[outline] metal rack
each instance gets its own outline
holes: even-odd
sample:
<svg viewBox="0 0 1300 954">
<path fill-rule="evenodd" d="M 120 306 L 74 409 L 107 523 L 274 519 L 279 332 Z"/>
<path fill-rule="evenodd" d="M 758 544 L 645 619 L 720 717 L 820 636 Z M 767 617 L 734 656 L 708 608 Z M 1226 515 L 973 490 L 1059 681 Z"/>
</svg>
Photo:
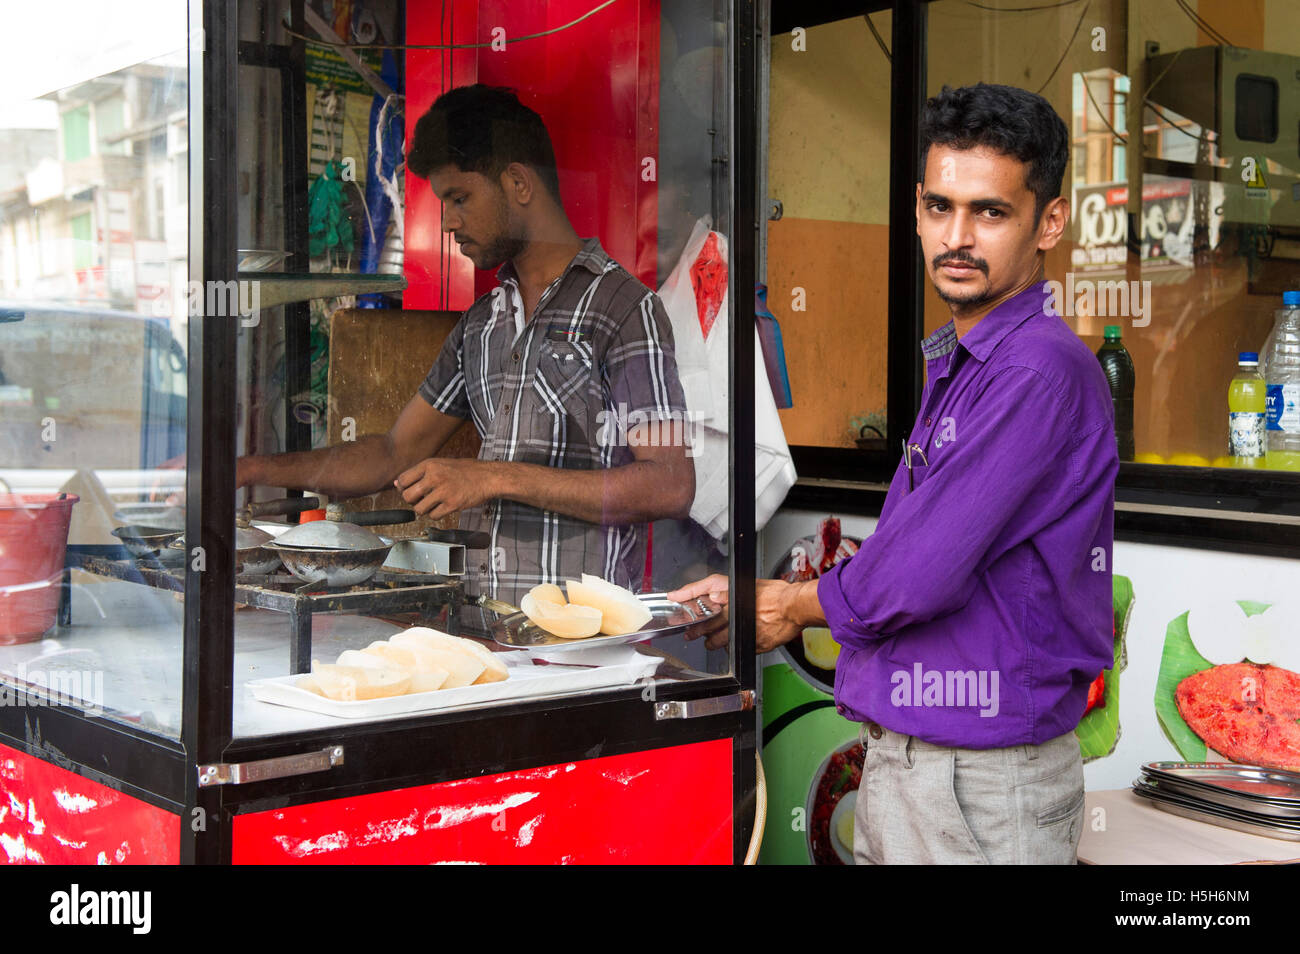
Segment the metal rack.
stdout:
<svg viewBox="0 0 1300 954">
<path fill-rule="evenodd" d="M 319 613 L 386 616 L 414 612 L 433 617 L 446 605 L 454 615 L 463 603 L 463 584 L 436 574 L 381 569 L 365 584 L 330 588 L 317 583 L 306 583 L 287 574 L 253 575 L 235 577 L 235 605 L 287 613 L 290 622 L 289 673 L 310 672 L 313 617 Z M 80 569 L 96 575 L 178 592 L 184 592 L 184 563 L 123 556 L 122 547 L 81 547 L 69 547 L 59 618 L 61 626 L 71 624 L 68 579 L 71 569 Z"/>
</svg>

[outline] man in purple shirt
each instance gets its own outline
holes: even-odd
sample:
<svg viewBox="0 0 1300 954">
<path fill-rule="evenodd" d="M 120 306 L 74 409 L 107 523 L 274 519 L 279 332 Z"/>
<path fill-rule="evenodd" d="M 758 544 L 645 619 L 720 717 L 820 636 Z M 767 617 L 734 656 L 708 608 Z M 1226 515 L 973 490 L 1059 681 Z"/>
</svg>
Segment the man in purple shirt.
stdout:
<svg viewBox="0 0 1300 954">
<path fill-rule="evenodd" d="M 1070 207 L 1060 191 L 1069 145 L 1067 127 L 1043 98 L 1019 89 L 983 84 L 944 91 L 926 104 L 921 126 L 923 171 L 917 190 L 917 227 L 930 280 L 951 309 L 952 321 L 922 342 L 927 378 L 918 415 L 874 532 L 854 556 L 808 584 L 758 581 L 757 645 L 764 652 L 792 639 L 807 626 L 828 625 L 842 648 L 834 681 L 837 711 L 862 725 L 866 759 L 856 804 L 855 857 L 858 863 L 1073 863 L 1083 820 L 1083 765 L 1073 731 L 1084 712 L 1089 684 L 1113 662 L 1111 567 L 1114 483 L 1118 460 L 1108 388 L 1096 358 L 1059 316 L 1059 305 L 1043 279 L 1045 255 L 1063 236 Z M 671 595 L 681 598 L 703 592 L 725 600 L 725 578 L 712 577 Z"/>
</svg>

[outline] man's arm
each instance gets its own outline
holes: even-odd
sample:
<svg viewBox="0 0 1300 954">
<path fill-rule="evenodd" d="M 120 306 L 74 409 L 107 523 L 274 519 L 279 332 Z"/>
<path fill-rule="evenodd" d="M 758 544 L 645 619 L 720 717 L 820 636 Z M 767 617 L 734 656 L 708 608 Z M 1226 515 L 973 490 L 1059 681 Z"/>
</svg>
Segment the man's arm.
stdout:
<svg viewBox="0 0 1300 954">
<path fill-rule="evenodd" d="M 397 475 L 422 459 L 436 454 L 462 423 L 463 419 L 437 411 L 418 395 L 409 401 L 387 434 L 366 436 L 356 441 L 312 451 L 270 455 L 252 455 L 238 460 L 236 479 L 237 487 L 257 485 L 316 491 L 334 497 L 349 497 L 378 492 L 389 486 Z"/>
<path fill-rule="evenodd" d="M 956 435 L 940 461 L 930 464 L 925 481 L 898 501 L 887 521 L 865 540 L 857 553 L 816 580 L 818 602 L 839 643 L 861 649 L 907 626 L 955 613 L 970 600 L 990 553 L 1001 552 L 1020 541 L 1011 537 L 1013 519 L 1020 522 L 1014 534 L 1021 538 L 1037 529 L 1035 523 L 1056 518 L 1033 499 L 1061 475 L 1061 461 L 1083 435 L 1073 431 L 1061 397 L 1042 375 L 1028 367 L 1014 366 L 996 373 L 975 405 L 954 422 Z M 1081 565 L 1087 558 L 1086 540 L 1079 541 Z"/>
<path fill-rule="evenodd" d="M 628 444 L 635 460 L 628 464 L 607 469 L 587 470 L 565 469 L 532 464 L 443 458 L 424 460 L 400 474 L 394 483 L 417 512 L 435 518 L 499 498 L 518 501 L 538 508 L 562 513 L 596 524 L 617 525 L 688 516 L 694 497 L 694 466 L 672 422 L 655 421 L 629 431 Z"/>
</svg>

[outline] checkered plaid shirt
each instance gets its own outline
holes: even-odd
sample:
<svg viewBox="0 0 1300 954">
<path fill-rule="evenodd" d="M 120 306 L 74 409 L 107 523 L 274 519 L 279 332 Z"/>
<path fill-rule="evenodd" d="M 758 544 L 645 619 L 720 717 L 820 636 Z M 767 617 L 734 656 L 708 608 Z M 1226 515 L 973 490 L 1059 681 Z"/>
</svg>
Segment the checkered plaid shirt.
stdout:
<svg viewBox="0 0 1300 954">
<path fill-rule="evenodd" d="M 479 459 L 523 462 L 568 469 L 612 468 L 634 460 L 626 441 L 626 428 L 643 420 L 685 420 L 685 401 L 676 368 L 671 324 L 658 297 L 607 255 L 596 238 L 591 238 L 541 297 L 530 322 L 524 320 L 515 269 L 508 262 L 496 272 L 500 285 L 476 301 L 457 324 L 418 393 L 441 413 L 472 420 L 482 439 Z M 461 528 L 490 531 L 493 545 L 481 562 L 469 567 L 470 585 L 515 605 L 532 586 L 592 574 L 639 591 L 645 560 L 645 525 L 598 524 L 509 500 L 499 499 L 461 513 Z"/>
</svg>

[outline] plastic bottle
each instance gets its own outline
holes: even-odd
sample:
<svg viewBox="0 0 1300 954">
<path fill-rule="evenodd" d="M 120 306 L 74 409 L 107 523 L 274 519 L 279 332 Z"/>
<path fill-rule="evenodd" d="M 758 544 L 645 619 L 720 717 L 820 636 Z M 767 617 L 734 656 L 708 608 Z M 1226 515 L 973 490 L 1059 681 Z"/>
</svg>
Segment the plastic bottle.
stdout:
<svg viewBox="0 0 1300 954">
<path fill-rule="evenodd" d="M 1132 461 L 1134 457 L 1134 401 L 1135 371 L 1131 357 L 1121 342 L 1121 327 L 1111 325 L 1104 328 L 1104 342 L 1097 354 L 1110 388 L 1115 417 L 1115 430 L 1118 448 L 1118 456 L 1121 461 Z"/>
<path fill-rule="evenodd" d="M 1271 469 L 1300 471 L 1300 291 L 1288 291 L 1283 293 L 1283 307 L 1276 312 L 1275 326 L 1266 344 L 1265 360 L 1266 390 L 1266 466 Z"/>
<path fill-rule="evenodd" d="M 1239 370 L 1230 385 L 1228 396 L 1229 416 L 1229 451 L 1231 466 L 1252 468 L 1265 466 L 1266 384 L 1258 369 L 1259 355 L 1253 352 L 1239 353 Z"/>
</svg>

